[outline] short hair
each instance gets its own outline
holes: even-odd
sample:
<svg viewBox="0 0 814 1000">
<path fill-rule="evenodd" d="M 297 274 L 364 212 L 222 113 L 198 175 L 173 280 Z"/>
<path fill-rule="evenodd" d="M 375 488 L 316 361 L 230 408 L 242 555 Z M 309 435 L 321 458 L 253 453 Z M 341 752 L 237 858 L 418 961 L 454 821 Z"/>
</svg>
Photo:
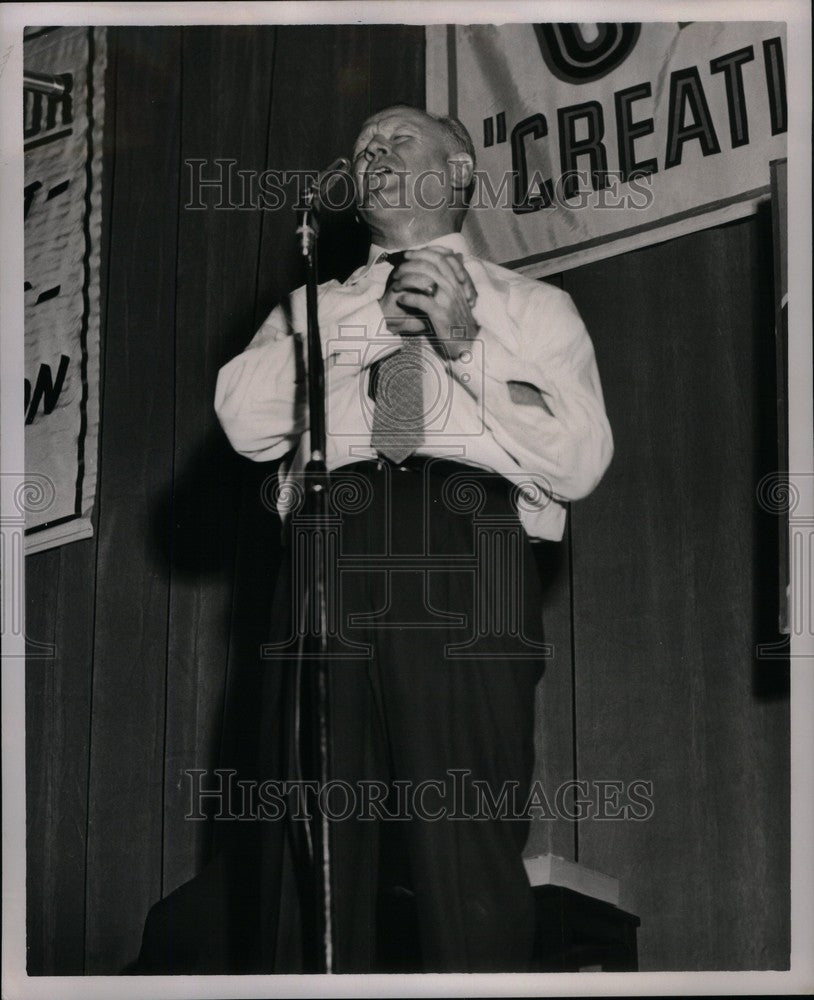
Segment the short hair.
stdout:
<svg viewBox="0 0 814 1000">
<path fill-rule="evenodd" d="M 426 113 L 443 127 L 456 147 L 467 153 L 472 160 L 473 169 L 476 163 L 476 157 L 474 145 L 470 134 L 466 127 L 458 118 L 449 116 L 439 116 L 428 113 Z"/>
<path fill-rule="evenodd" d="M 475 175 L 476 157 L 474 145 L 470 134 L 466 127 L 458 118 L 450 116 L 441 116 L 426 112 L 427 115 L 443 127 L 454 147 L 466 153 L 472 160 L 473 171 L 472 178 L 468 186 L 462 193 L 464 206 L 468 206 L 473 195 L 475 184 Z"/>
</svg>

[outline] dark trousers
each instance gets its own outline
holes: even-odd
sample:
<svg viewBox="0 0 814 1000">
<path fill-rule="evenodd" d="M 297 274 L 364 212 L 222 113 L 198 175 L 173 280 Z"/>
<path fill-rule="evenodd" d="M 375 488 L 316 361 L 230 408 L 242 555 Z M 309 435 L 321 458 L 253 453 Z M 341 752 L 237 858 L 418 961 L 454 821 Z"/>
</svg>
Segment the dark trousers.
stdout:
<svg viewBox="0 0 814 1000">
<path fill-rule="evenodd" d="M 533 931 L 532 897 L 521 859 L 529 824 L 522 814 L 533 766 L 534 691 L 543 663 L 540 586 L 529 545 L 514 512 L 510 484 L 495 475 L 454 463 L 409 461 L 402 469 L 367 461 L 332 474 L 331 526 L 337 546 L 330 606 L 332 628 L 331 694 L 334 780 L 346 783 L 328 797 L 334 865 L 335 969 L 342 974 L 377 970 L 377 910 L 383 882 L 397 880 L 417 919 L 420 956 L 412 968 L 406 958 L 400 968 L 413 972 L 522 971 L 529 965 Z M 297 972 L 307 968 L 307 870 L 302 861 L 302 825 L 289 817 L 228 825 L 229 840 L 201 873 L 155 905 L 147 918 L 141 954 L 127 972 L 191 974 Z M 302 589 L 310 574 L 301 543 L 310 532 L 294 515 L 290 521 L 288 558 L 281 568 L 270 639 L 276 651 L 259 663 L 259 725 L 245 737 L 258 740 L 255 772 L 241 777 L 282 782 L 295 776 L 295 667 L 289 653 Z M 391 800 L 371 802 L 389 787 Z"/>
<path fill-rule="evenodd" d="M 329 799 L 334 870 L 336 971 L 365 972 L 375 969 L 377 893 L 380 886 L 380 848 L 389 843 L 389 870 L 396 862 L 416 904 L 422 971 L 523 971 L 530 961 L 533 932 L 532 897 L 520 855 L 529 829 L 522 809 L 531 779 L 533 763 L 534 690 L 542 670 L 542 630 L 538 573 L 512 503 L 511 484 L 492 473 L 447 461 L 410 460 L 401 469 L 388 463 L 360 462 L 332 475 L 331 510 L 338 533 L 331 620 L 335 628 L 330 692 L 333 730 L 332 775 L 339 786 Z M 383 787 L 390 787 L 390 800 L 379 802 Z"/>
</svg>

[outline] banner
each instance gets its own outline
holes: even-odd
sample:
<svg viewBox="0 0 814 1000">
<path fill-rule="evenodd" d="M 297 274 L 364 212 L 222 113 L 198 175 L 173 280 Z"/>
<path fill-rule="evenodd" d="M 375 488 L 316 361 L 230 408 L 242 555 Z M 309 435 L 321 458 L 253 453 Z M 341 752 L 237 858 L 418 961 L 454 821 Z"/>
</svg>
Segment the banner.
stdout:
<svg viewBox="0 0 814 1000">
<path fill-rule="evenodd" d="M 427 27 L 427 106 L 430 111 L 459 117 L 473 136 L 480 174 L 464 230 L 476 252 L 536 278 L 747 215 L 769 196 L 769 163 L 786 155 L 785 24 L 764 22 L 456 25 Z"/>
<path fill-rule="evenodd" d="M 96 484 L 99 394 L 99 277 L 101 233 L 101 182 L 106 50 L 104 29 L 80 27 L 27 29 L 24 39 L 25 273 L 25 474 L 42 494 L 29 508 L 26 523 L 26 552 L 33 552 L 89 536 Z"/>
</svg>

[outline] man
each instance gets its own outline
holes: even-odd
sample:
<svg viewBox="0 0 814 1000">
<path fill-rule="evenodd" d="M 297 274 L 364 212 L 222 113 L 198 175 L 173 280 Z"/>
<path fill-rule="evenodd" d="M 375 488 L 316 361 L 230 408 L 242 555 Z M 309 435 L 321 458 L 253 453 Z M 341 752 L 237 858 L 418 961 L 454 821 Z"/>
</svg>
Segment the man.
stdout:
<svg viewBox="0 0 814 1000">
<path fill-rule="evenodd" d="M 332 667 L 333 775 L 354 785 L 380 778 L 397 792 L 414 792 L 405 816 L 391 823 L 418 921 L 422 971 L 522 971 L 530 960 L 533 926 L 531 895 L 521 858 L 528 822 L 495 807 L 506 788 L 527 789 L 533 762 L 533 698 L 543 659 L 539 587 L 528 551 L 528 538 L 560 539 L 564 530 L 565 504 L 593 490 L 611 459 L 612 444 L 591 342 L 567 293 L 474 257 L 461 233 L 476 164 L 471 140 L 461 123 L 400 105 L 374 114 L 363 126 L 352 155 L 358 208 L 372 235 L 369 262 L 344 281 L 320 285 L 319 318 L 326 367 L 327 461 L 335 485 L 349 487 L 357 502 L 337 499 L 342 569 L 334 598 L 339 617 L 338 657 Z M 294 455 L 280 469 L 287 482 L 298 483 L 307 455 L 302 339 L 306 324 L 304 290 L 268 317 L 246 350 L 220 371 L 214 405 L 233 447 L 258 462 Z M 333 824 L 337 972 L 369 971 L 375 967 L 375 916 L 384 818 L 351 818 Z"/>
</svg>

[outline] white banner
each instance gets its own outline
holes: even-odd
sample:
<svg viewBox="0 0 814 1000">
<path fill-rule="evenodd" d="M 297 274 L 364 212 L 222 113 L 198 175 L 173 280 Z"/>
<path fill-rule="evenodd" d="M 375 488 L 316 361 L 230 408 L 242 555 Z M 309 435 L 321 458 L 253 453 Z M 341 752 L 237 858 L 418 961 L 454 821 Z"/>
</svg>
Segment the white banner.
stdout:
<svg viewBox="0 0 814 1000">
<path fill-rule="evenodd" d="M 103 28 L 63 27 L 27 29 L 24 45 L 25 250 L 25 444 L 27 476 L 44 494 L 29 506 L 26 523 L 26 552 L 33 552 L 89 536 L 96 484 L 99 394 L 99 274 L 101 231 L 102 134 L 104 111 L 105 32 Z"/>
<path fill-rule="evenodd" d="M 453 25 L 427 27 L 427 106 L 430 111 L 460 117 L 474 139 L 480 175 L 464 231 L 479 254 L 536 277 L 542 276 L 744 216 L 769 196 L 769 162 L 786 155 L 785 25 L 771 22 Z"/>
</svg>

